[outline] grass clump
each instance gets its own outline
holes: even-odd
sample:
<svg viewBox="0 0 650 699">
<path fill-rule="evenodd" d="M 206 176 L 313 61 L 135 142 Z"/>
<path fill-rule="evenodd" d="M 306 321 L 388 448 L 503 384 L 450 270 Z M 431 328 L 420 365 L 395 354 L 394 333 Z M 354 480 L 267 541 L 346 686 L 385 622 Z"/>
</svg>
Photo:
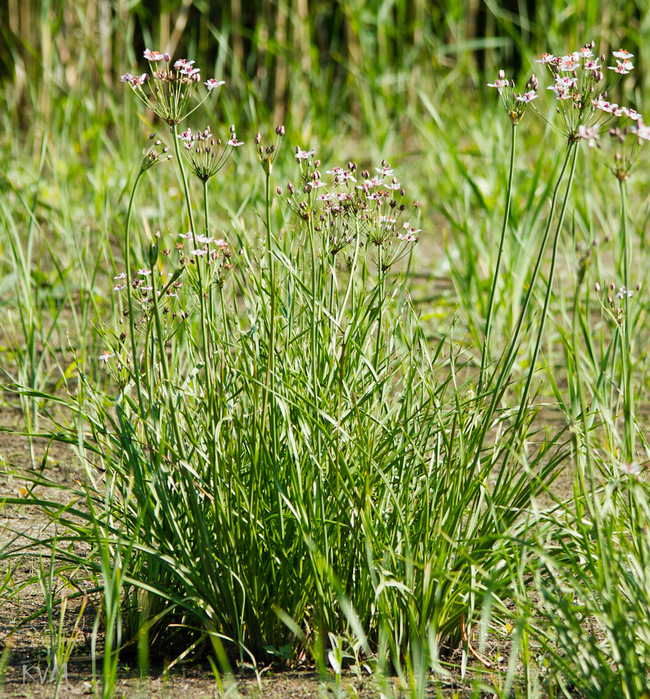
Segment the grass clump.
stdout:
<svg viewBox="0 0 650 699">
<path fill-rule="evenodd" d="M 633 110 L 613 106 L 606 95 L 631 68 L 630 57 L 618 51 L 611 73 L 590 43 L 568 56 L 539 59 L 550 71 L 564 146 L 547 182 L 537 164 L 523 214 L 514 161 L 520 122 L 536 103 L 538 80 L 534 75 L 520 94 L 502 70 L 495 82 L 512 127 L 498 250 L 489 281 L 479 284 L 479 242 L 468 223 L 453 221 L 453 206 L 438 205 L 466 241 L 470 285 L 464 288 L 462 262 L 452 271 L 466 316 L 431 335 L 409 293 L 422 223 L 422 206 L 386 159 L 374 166 L 323 164 L 303 142 L 287 147 L 285 126 L 240 141 L 235 126 L 194 129 L 184 123 L 195 110 L 202 79 L 195 63 L 147 49 L 149 73 L 122 77 L 169 133 L 151 136 L 122 195 L 124 210 L 119 235 L 104 241 L 113 289 L 111 300 L 96 306 L 101 321 L 92 335 L 101 379 L 80 370 L 75 394 L 64 398 L 18 373 L 14 386 L 28 407 L 55 403 L 72 412 L 72 426 L 60 423 L 49 439 L 76 445 L 85 471 L 83 480 L 66 489 L 67 505 L 47 495 L 8 498 L 8 504 L 36 504 L 58 530 L 53 537 L 27 543 L 51 547 L 50 587 L 54 572 L 82 571 L 103 600 L 93 634 L 93 660 L 98 660 L 99 627 L 104 628 L 103 693 L 114 693 L 120 654 L 135 646 L 143 673 L 153 653 L 183 659 L 209 654 L 217 674 L 272 661 L 287 666 L 309 656 L 324 676 L 329 667 L 339 679 L 346 662 L 399 676 L 412 696 L 424 696 L 430 676 L 449 677 L 448 653 L 461 648 L 460 673 L 464 677 L 470 660 L 494 671 L 497 660 L 484 656 L 487 633 L 500 619 L 513 621 L 511 661 L 503 681 L 488 676 L 484 686 L 505 696 L 521 687 L 516 663 L 522 660 L 531 697 L 544 682 L 546 691 L 619 691 L 646 676 L 644 654 L 627 662 L 642 634 L 618 633 L 632 601 L 643 605 L 643 481 L 612 479 L 611 464 L 620 460 L 635 477 L 641 474 L 634 388 L 635 344 L 631 327 L 632 254 L 625 183 L 647 131 Z M 587 287 L 589 250 L 577 267 L 572 303 L 558 300 L 556 285 L 583 143 L 594 146 L 615 117 L 635 122 L 613 134 L 615 145 L 630 137 L 637 146 L 614 159 L 621 197 L 620 306 L 610 344 L 593 342 Z M 549 370 L 549 382 L 567 428 L 552 430 L 538 420 L 540 360 L 559 343 L 566 359 L 568 388 Z M 252 146 L 258 179 L 243 204 L 219 199 L 222 168 L 242 162 L 244 145 Z M 558 504 L 550 487 L 569 458 L 575 470 L 574 499 Z M 493 209 L 457 151 L 450 155 L 491 224 Z M 529 658 L 536 642 L 551 669 L 543 678 Z M 593 643 L 583 624 L 594 617 L 606 635 Z M 513 252 L 513 229 L 519 245 L 535 244 L 522 264 Z M 45 471 L 31 477 L 39 490 L 58 488 Z M 160 185 L 176 165 L 175 191 L 166 197 Z M 608 449 L 603 457 L 593 444 L 604 431 Z M 206 101 L 221 83 L 211 78 L 204 83 Z M 578 575 L 586 560 L 597 582 Z M 22 265 L 26 298 L 31 283 L 27 263 Z M 618 411 L 624 416 L 621 436 L 612 425 Z M 8 557 L 23 555 L 26 548 L 13 547 Z M 469 330 L 463 345 L 461 323 Z"/>
</svg>

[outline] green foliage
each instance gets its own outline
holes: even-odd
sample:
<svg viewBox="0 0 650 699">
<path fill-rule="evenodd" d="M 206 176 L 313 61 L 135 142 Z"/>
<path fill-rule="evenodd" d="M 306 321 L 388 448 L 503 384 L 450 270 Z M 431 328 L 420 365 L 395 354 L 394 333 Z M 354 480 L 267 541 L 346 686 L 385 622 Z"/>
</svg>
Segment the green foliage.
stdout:
<svg viewBox="0 0 650 699">
<path fill-rule="evenodd" d="M 191 177 L 198 161 L 184 161 L 183 147 L 211 147 L 209 138 L 180 141 L 176 123 L 141 148 L 137 119 L 152 125 L 111 87 L 88 97 L 87 80 L 105 85 L 140 62 L 130 53 L 149 10 L 109 8 L 114 21 L 98 54 L 88 5 L 66 20 L 85 28 L 75 49 L 76 71 L 65 70 L 65 39 L 54 41 L 64 17 L 41 6 L 38 80 L 5 85 L 0 245 L 5 396 L 22 407 L 32 467 L 30 491 L 6 498 L 6 507 L 30 504 L 46 515 L 57 532 L 45 540 L 16 535 L 3 549 L 3 599 L 16 593 L 11 578 L 14 564 L 47 548 L 50 566 L 39 571 L 56 658 L 69 654 L 57 624 L 68 603 L 54 594 L 54 576 L 78 576 L 101 599 L 93 634 L 93 659 L 102 661 L 103 695 L 114 692 L 119 658 L 136 643 L 143 672 L 152 654 L 180 658 L 208 653 L 217 678 L 238 666 L 311 657 L 324 677 L 329 667 L 339 683 L 346 663 L 397 676 L 412 696 L 422 696 L 450 672 L 446 652 L 460 647 L 462 678 L 492 635 L 507 625 L 512 646 L 508 668 L 500 678 L 495 657 L 482 658 L 492 669 L 475 686 L 501 696 L 579 691 L 588 696 L 644 696 L 647 667 L 647 446 L 644 431 L 646 308 L 644 170 L 618 186 L 577 136 L 595 115 L 583 104 L 555 120 L 560 137 L 531 113 L 509 133 L 507 118 L 458 90 L 481 79 L 479 70 L 508 55 L 528 69 L 532 50 L 565 51 L 564 42 L 597 20 L 542 2 L 527 17 L 489 3 L 483 33 L 472 37 L 458 6 L 368 2 L 321 6 L 259 5 L 250 17 L 225 4 L 218 19 L 194 5 L 163 12 L 144 44 L 184 46 L 173 22 L 201 23 L 185 48 L 211 57 L 217 78 L 232 76 L 217 105 L 205 102 L 215 139 L 238 141 L 232 122 L 246 144 L 205 181 Z M 47 469 L 50 447 L 58 442 L 75 448 L 83 473 L 74 487 L 58 484 Z M 436 273 L 452 278 L 445 297 L 414 276 L 421 267 L 419 227 L 429 236 Z M 273 141 L 253 134 L 288 109 L 292 115 Z M 22 41 L 10 30 L 4 56 L 27 65 Z M 288 151 L 312 146 L 320 137 L 324 163 Z M 342 168 L 356 180 L 321 173 L 351 157 L 361 164 Z M 21 114 L 37 115 L 33 142 L 20 131 Z M 574 495 L 566 501 L 553 482 L 569 472 Z M 386 197 L 371 198 L 376 165 Z M 537 37 L 534 17 L 546 17 L 545 37 Z M 633 7 L 625 31 L 641 32 Z M 178 175 L 162 161 L 173 152 Z"/>
</svg>

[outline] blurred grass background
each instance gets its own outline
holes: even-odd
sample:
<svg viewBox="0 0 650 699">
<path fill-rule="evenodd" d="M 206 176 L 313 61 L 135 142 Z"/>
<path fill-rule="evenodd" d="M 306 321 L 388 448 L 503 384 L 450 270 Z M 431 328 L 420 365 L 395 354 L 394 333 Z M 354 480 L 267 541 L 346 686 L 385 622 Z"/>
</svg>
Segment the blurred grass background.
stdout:
<svg viewBox="0 0 650 699">
<path fill-rule="evenodd" d="M 241 123 L 243 118 L 256 122 L 260 110 L 274 121 L 310 121 L 318 131 L 330 128 L 333 120 L 362 131 L 377 131 L 379 120 L 402 124 L 417 106 L 420 90 L 439 102 L 454 100 L 469 87 L 479 88 L 499 67 L 506 67 L 515 78 L 520 70 L 527 72 L 540 52 L 564 53 L 594 38 L 599 50 L 606 52 L 623 46 L 636 55 L 635 87 L 638 96 L 645 85 L 649 46 L 643 40 L 650 26 L 647 0 L 616 0 L 608 2 L 545 0 L 342 0 L 333 3 L 320 0 L 233 0 L 215 3 L 202 0 L 140 2 L 124 0 L 40 1 L 3 0 L 0 6 L 2 29 L 0 44 L 5 121 L 10 133 L 28 128 L 37 117 L 49 122 L 68 97 L 84 95 L 77 106 L 86 106 L 91 98 L 102 113 L 111 99 L 122 100 L 122 91 L 114 89 L 121 73 L 142 63 L 142 50 L 146 47 L 169 51 L 174 57 L 190 56 L 209 73 L 228 82 L 229 111 Z"/>
</svg>

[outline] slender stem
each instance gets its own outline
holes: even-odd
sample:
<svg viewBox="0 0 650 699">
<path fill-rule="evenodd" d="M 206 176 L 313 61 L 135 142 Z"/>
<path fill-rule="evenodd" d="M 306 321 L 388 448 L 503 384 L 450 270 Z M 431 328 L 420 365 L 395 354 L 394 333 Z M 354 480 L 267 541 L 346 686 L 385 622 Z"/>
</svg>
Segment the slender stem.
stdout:
<svg viewBox="0 0 650 699">
<path fill-rule="evenodd" d="M 155 270 L 152 270 L 152 303 L 156 337 L 165 387 L 166 399 L 168 402 L 171 421 L 177 448 L 182 459 L 186 461 L 184 442 L 178 421 L 176 407 L 174 404 L 173 390 L 165 341 L 161 318 L 158 294 L 158 288 Z"/>
<path fill-rule="evenodd" d="M 621 231 L 623 266 L 624 300 L 623 347 L 622 357 L 623 385 L 623 404 L 625 427 L 626 456 L 628 463 L 635 460 L 634 396 L 632 382 L 632 339 L 630 330 L 631 320 L 629 310 L 629 277 L 630 255 L 627 225 L 628 206 L 627 199 L 627 189 L 625 180 L 619 179 L 621 199 Z"/>
<path fill-rule="evenodd" d="M 197 257 L 195 261 L 198 280 L 198 292 L 200 308 L 200 320 L 203 349 L 203 359 L 205 368 L 206 386 L 206 393 L 208 397 L 208 404 L 211 399 L 212 393 L 212 377 L 210 337 L 207 325 L 206 300 L 206 290 L 204 286 L 202 264 L 201 259 Z M 194 246 L 198 248 L 196 237 L 196 232 L 189 188 L 178 141 L 177 127 L 175 123 L 172 127 L 172 134 L 179 173 L 183 189 Z M 206 208 L 206 228 L 209 226 Z"/>
<path fill-rule="evenodd" d="M 496 383 L 491 392 L 491 401 L 483 420 L 483 424 L 479 440 L 479 447 L 475 457 L 477 461 L 480 457 L 480 447 L 484 442 L 492 423 L 492 418 L 511 372 L 512 366 L 519 350 L 519 337 L 526 317 L 529 304 L 534 292 L 536 282 L 543 259 L 550 232 L 558 194 L 566 170 L 576 149 L 576 142 L 570 141 L 568 145 L 566 155 L 552 197 L 546 226 L 538 255 L 514 332 L 503 358 L 488 381 L 484 389 L 486 392 L 492 382 L 496 377 Z M 571 187 L 567 187 L 562 212 L 562 219 Z M 572 169 L 572 174 L 575 166 L 575 156 L 574 154 Z M 559 224 L 556 236 L 558 236 L 561 227 Z M 546 313 L 546 307 L 542 323 L 543 324 Z"/>
<path fill-rule="evenodd" d="M 580 326 L 579 317 L 579 302 L 580 282 L 576 285 L 573 310 L 573 344 L 574 366 L 576 386 L 581 413 L 581 420 L 583 431 L 584 444 L 587 466 L 587 472 L 590 482 L 590 492 L 593 493 L 595 489 L 593 461 L 591 447 L 588 435 L 589 426 L 587 420 L 587 407 L 579 362 L 579 343 L 578 330 Z M 581 493 L 586 495 L 587 491 L 584 470 L 581 459 L 576 459 L 577 467 L 577 476 Z M 591 512 L 591 502 L 587 497 L 586 501 Z"/>
<path fill-rule="evenodd" d="M 270 408 L 270 396 L 274 393 L 275 383 L 275 325 L 276 303 L 275 274 L 275 266 L 272 249 L 271 212 L 271 173 L 267 170 L 265 181 L 265 205 L 267 240 L 267 253 L 269 276 L 270 312 L 268 342 L 268 353 L 262 412 L 262 429 L 264 430 L 267 412 L 269 412 L 269 425 L 271 432 L 272 459 L 276 456 L 275 411 Z"/>
<path fill-rule="evenodd" d="M 178 166 L 180 178 L 184 193 L 190 227 L 193 237 L 193 241 L 196 247 L 196 232 L 193 215 L 189 188 L 182 157 L 178 141 L 177 125 L 175 123 L 172 127 L 172 134 L 175 151 L 176 159 Z"/>
<path fill-rule="evenodd" d="M 318 401 L 318 354 L 317 333 L 319 325 L 319 304 L 317 299 L 318 283 L 318 275 L 319 271 L 316 263 L 315 242 L 315 234 L 313 222 L 313 216 L 310 216 L 308 223 L 308 232 L 311 261 L 311 299 L 312 309 L 310 321 L 311 328 L 311 348 L 312 386 L 314 409 L 316 412 Z M 325 254 L 326 247 L 323 247 L 323 254 Z"/>
<path fill-rule="evenodd" d="M 481 361 L 478 389 L 478 395 L 481 395 L 483 386 L 483 379 L 486 365 L 490 360 L 490 346 L 492 319 L 497 286 L 499 281 L 502 257 L 508 225 L 510 212 L 516 145 L 516 124 L 513 123 L 511 134 L 511 148 L 508 181 L 504 214 L 500 239 L 500 243 L 493 278 L 490 294 L 485 328 L 484 343 Z"/>
<path fill-rule="evenodd" d="M 345 294 L 337 318 L 337 326 L 342 328 L 343 318 L 349 301 L 350 303 L 350 317 L 354 317 L 356 309 L 356 300 L 355 285 L 360 249 L 360 238 L 359 221 L 355 217 L 355 248 L 349 271 L 349 276 Z"/>
<path fill-rule="evenodd" d="M 139 363 L 137 349 L 133 297 L 132 277 L 131 266 L 131 253 L 130 230 L 135 195 L 144 170 L 140 170 L 136 178 L 129 201 L 125 229 L 125 257 L 128 311 L 129 327 L 132 353 L 133 371 L 132 373 L 138 397 L 138 401 L 141 417 L 145 416 L 145 410 L 141 384 Z"/>
<path fill-rule="evenodd" d="M 378 253 L 378 281 L 379 287 L 378 310 L 378 325 L 377 330 L 374 365 L 376 370 L 378 368 L 379 360 L 379 356 L 382 340 L 382 322 L 384 298 L 385 272 L 383 269 L 383 245 L 379 244 L 377 247 Z"/>
<path fill-rule="evenodd" d="M 573 155 L 567 184 L 553 243 L 551 264 L 548 277 L 543 309 L 531 363 L 523 393 L 520 399 L 518 415 L 516 423 L 515 434 L 523 422 L 526 409 L 528 396 L 536 368 L 537 359 L 539 354 L 551 297 L 555 270 L 556 266 L 559 241 L 575 171 L 578 150 L 575 143 L 570 141 L 567 156 L 573 149 Z"/>
</svg>

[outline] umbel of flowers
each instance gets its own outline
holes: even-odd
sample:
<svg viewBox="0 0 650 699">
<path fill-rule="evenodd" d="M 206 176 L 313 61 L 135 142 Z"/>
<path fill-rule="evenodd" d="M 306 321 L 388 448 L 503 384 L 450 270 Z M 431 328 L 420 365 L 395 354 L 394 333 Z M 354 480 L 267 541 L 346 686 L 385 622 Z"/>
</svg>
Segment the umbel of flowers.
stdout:
<svg viewBox="0 0 650 699">
<path fill-rule="evenodd" d="M 201 82 L 200 69 L 194 66 L 195 60 L 179 59 L 172 64 L 170 54 L 146 49 L 143 56 L 149 62 L 150 72 L 137 75 L 125 74 L 121 76 L 121 82 L 129 84 L 139 99 L 157 115 L 171 125 L 178 124 L 201 105 L 214 89 L 226 83 L 210 78 L 204 82 L 207 92 L 201 101 L 192 108 L 190 106 L 198 83 Z"/>
<path fill-rule="evenodd" d="M 607 98 L 608 93 L 622 77 L 633 70 L 633 54 L 623 49 L 612 52 L 616 65 L 605 66 L 606 55 L 594 56 L 595 45 L 592 41 L 571 54 L 560 56 L 545 53 L 536 61 L 550 71 L 554 83 L 546 88 L 552 92 L 557 103 L 557 111 L 563 123 L 562 130 L 571 141 L 583 138 L 594 139 L 599 132 L 599 128 L 608 122 L 603 113 L 639 121 L 642 117 L 635 110 L 610 103 Z M 500 70 L 497 80 L 487 86 L 497 89 L 505 108 L 513 123 L 518 123 L 525 112 L 526 107 L 537 97 L 538 79 L 532 74 L 523 93 L 515 91 L 514 81 L 508 80 L 504 70 Z"/>
</svg>

